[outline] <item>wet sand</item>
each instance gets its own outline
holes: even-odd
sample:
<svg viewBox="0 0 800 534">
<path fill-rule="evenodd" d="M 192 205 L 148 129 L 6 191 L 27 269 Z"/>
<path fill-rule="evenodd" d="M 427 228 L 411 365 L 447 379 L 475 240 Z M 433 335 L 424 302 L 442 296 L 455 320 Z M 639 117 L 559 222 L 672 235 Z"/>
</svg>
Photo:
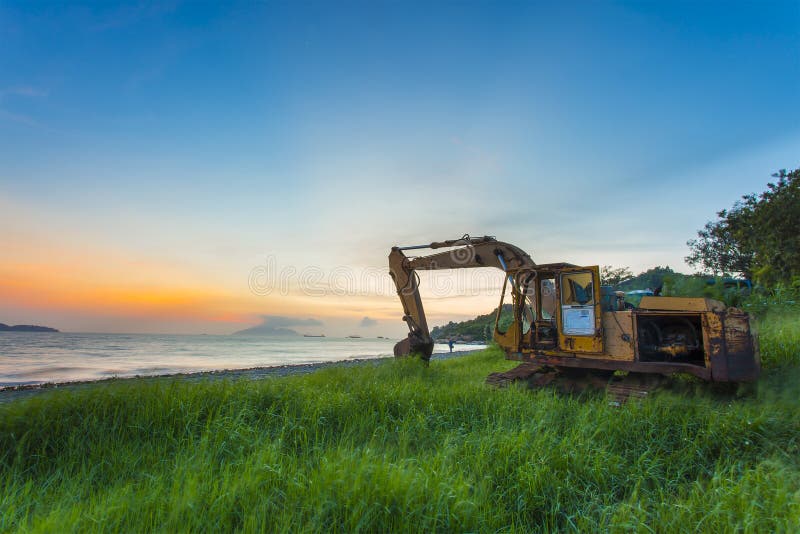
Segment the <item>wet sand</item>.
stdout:
<svg viewBox="0 0 800 534">
<path fill-rule="evenodd" d="M 177 379 L 195 381 L 205 380 L 236 379 L 258 380 L 310 373 L 320 369 L 332 367 L 346 367 L 369 364 L 376 364 L 393 358 L 384 356 L 383 358 L 368 358 L 306 364 L 287 365 L 241 369 L 220 370 L 192 373 L 128 377 L 130 378 L 111 378 L 103 380 L 74 382 L 50 383 L 35 385 L 12 386 L 0 388 L 0 404 L 31 397 L 47 391 L 60 390 L 74 391 L 76 389 L 129 380 L 150 380 Z M 432 355 L 431 360 L 443 360 L 478 352 L 485 349 L 455 351 L 450 353 L 440 353 Z"/>
</svg>

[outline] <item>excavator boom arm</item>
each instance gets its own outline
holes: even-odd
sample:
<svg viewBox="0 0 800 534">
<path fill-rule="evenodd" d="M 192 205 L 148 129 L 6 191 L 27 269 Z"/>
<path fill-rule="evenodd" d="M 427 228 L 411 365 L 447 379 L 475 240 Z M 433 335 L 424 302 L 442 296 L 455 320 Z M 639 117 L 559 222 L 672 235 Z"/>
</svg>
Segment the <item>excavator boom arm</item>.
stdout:
<svg viewBox="0 0 800 534">
<path fill-rule="evenodd" d="M 525 251 L 513 245 L 501 242 L 490 236 L 471 238 L 466 235 L 460 239 L 403 247 L 393 247 L 389 257 L 390 274 L 393 279 L 404 310 L 404 318 L 409 328 L 408 337 L 395 345 L 394 350 L 395 356 L 404 356 L 414 353 L 419 353 L 423 359 L 428 360 L 433 350 L 433 343 L 427 323 L 419 291 L 419 279 L 416 271 L 488 267 L 495 267 L 511 275 L 523 268 L 535 268 L 535 263 Z M 432 249 L 451 248 L 450 250 L 419 257 L 409 257 L 403 252 L 409 250 Z"/>
</svg>

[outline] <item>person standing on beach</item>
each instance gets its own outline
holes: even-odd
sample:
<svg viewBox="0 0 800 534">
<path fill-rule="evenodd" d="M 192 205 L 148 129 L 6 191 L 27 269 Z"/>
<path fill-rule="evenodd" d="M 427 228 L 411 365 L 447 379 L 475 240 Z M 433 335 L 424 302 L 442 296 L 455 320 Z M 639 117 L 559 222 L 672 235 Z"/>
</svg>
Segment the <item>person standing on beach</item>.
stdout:
<svg viewBox="0 0 800 534">
<path fill-rule="evenodd" d="M 454 348 L 454 342 L 451 338 L 449 341 L 448 339 L 448 344 L 450 353 L 452 353 Z"/>
</svg>

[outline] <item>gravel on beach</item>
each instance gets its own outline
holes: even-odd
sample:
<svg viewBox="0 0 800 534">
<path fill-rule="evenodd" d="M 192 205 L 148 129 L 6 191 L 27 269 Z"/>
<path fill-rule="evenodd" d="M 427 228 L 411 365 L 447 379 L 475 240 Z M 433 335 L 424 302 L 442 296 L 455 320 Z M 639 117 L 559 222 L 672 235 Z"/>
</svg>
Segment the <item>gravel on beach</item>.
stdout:
<svg viewBox="0 0 800 534">
<path fill-rule="evenodd" d="M 289 364 L 277 366 L 242 369 L 233 369 L 188 373 L 118 378 L 110 378 L 105 380 L 55 383 L 4 387 L 0 387 L 0 404 L 31 397 L 40 393 L 56 390 L 72 390 L 79 388 L 125 380 L 155 380 L 168 378 L 197 381 L 201 380 L 242 379 L 256 380 L 310 373 L 320 369 L 332 367 L 345 367 L 368 364 L 373 364 L 392 359 L 392 357 L 382 357 L 380 358 L 366 358 L 305 364 Z M 477 349 L 432 354 L 431 361 L 444 360 L 477 352 L 483 349 Z"/>
</svg>

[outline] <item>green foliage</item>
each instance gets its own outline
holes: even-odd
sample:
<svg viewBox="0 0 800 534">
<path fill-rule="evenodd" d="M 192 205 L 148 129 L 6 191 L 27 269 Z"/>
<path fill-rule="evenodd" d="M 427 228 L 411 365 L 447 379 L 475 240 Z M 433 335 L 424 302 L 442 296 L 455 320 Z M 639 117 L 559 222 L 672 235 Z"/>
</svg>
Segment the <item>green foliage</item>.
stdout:
<svg viewBox="0 0 800 534">
<path fill-rule="evenodd" d="M 27 400 L 0 405 L 0 531 L 308 531 L 313 532 L 460 531 L 485 532 L 658 530 L 662 531 L 755 532 L 796 531 L 800 521 L 800 394 L 798 318 L 785 323 L 761 323 L 762 357 L 768 369 L 753 395 L 736 397 L 695 382 L 616 409 L 600 395 L 562 396 L 549 389 L 530 391 L 518 386 L 496 391 L 483 384 L 486 374 L 512 367 L 497 349 L 425 366 L 414 358 L 322 371 L 309 375 L 258 381 L 186 381 L 163 379 L 112 382 L 81 389 L 51 391 Z"/>
<path fill-rule="evenodd" d="M 800 283 L 796 282 L 791 285 L 778 284 L 773 288 L 756 287 L 752 294 L 745 301 L 742 306 L 747 311 L 760 317 L 768 315 L 789 315 L 800 314 Z"/>
<path fill-rule="evenodd" d="M 751 293 L 747 288 L 740 288 L 736 286 L 726 286 L 724 277 L 718 277 L 702 275 L 686 275 L 678 273 L 665 277 L 662 293 L 663 296 L 698 297 L 710 298 L 724 302 L 727 306 L 744 307 Z"/>
<path fill-rule="evenodd" d="M 768 184 L 767 190 L 758 195 L 752 194 L 746 195 L 729 210 L 719 211 L 717 220 L 706 224 L 705 229 L 698 231 L 698 238 L 689 241 L 690 255 L 686 257 L 686 262 L 716 274 L 738 273 L 748 278 L 755 278 L 764 285 L 771 286 L 779 282 L 787 284 L 800 275 L 800 217 L 800 168 L 787 173 L 784 169 L 772 176 L 778 181 Z"/>
<path fill-rule="evenodd" d="M 795 315 L 800 314 L 800 281 L 791 285 L 779 284 L 773 287 L 754 286 L 752 289 L 725 284 L 730 278 L 701 275 L 685 275 L 677 273 L 664 278 L 663 296 L 702 297 L 715 299 L 723 302 L 728 306 L 741 308 L 758 317 L 763 317 L 769 313 L 774 317 L 782 314 Z"/>
<path fill-rule="evenodd" d="M 633 278 L 634 276 L 631 270 L 627 267 L 614 268 L 613 266 L 603 266 L 600 270 L 601 285 L 607 285 L 616 287 L 625 281 Z"/>
<path fill-rule="evenodd" d="M 793 313 L 784 308 L 775 308 L 767 312 L 757 323 L 757 330 L 763 367 L 770 368 L 783 368 L 790 369 L 797 364 L 800 357 L 800 313 L 795 303 L 792 303 Z"/>
<path fill-rule="evenodd" d="M 655 289 L 663 284 L 665 277 L 671 276 L 677 274 L 669 267 L 656 266 L 643 272 L 638 275 L 619 284 L 618 289 L 622 291 L 627 291 L 643 289 Z"/>
<path fill-rule="evenodd" d="M 713 291 L 718 288 L 707 283 L 710 277 L 701 275 L 686 275 L 675 273 L 677 274 L 667 277 L 664 283 L 662 291 L 664 296 L 699 297 L 715 298 Z"/>
</svg>

